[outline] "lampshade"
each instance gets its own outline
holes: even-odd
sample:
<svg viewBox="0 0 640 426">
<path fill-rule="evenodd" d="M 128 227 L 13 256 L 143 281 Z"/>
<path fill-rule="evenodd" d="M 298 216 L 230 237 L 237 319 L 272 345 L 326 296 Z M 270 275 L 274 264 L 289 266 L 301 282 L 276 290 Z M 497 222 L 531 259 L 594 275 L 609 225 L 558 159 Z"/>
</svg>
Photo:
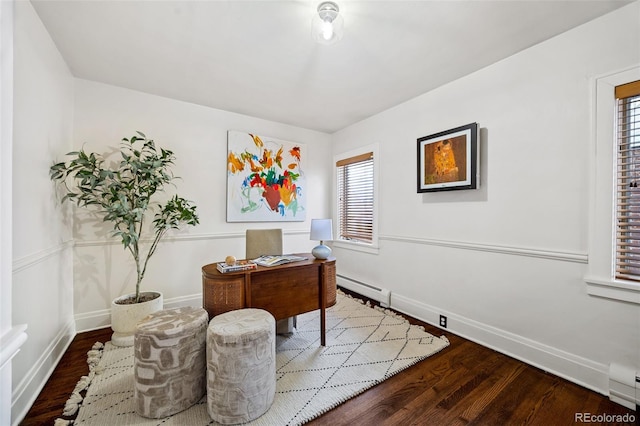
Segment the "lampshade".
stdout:
<svg viewBox="0 0 640 426">
<path fill-rule="evenodd" d="M 314 16 L 312 26 L 312 33 L 315 40 L 320 43 L 325 44 L 331 44 L 341 39 L 343 35 L 344 20 L 340 14 L 338 5 L 334 2 L 330 1 L 326 1 L 319 4 L 316 15 Z"/>
<path fill-rule="evenodd" d="M 313 248 L 312 255 L 318 259 L 327 259 L 331 254 L 331 249 L 322 243 L 323 241 L 332 239 L 332 219 L 312 219 L 311 224 L 310 239 L 320 241 L 319 245 Z"/>
<path fill-rule="evenodd" d="M 332 219 L 312 219 L 311 224 L 310 239 L 319 241 L 332 240 Z"/>
</svg>

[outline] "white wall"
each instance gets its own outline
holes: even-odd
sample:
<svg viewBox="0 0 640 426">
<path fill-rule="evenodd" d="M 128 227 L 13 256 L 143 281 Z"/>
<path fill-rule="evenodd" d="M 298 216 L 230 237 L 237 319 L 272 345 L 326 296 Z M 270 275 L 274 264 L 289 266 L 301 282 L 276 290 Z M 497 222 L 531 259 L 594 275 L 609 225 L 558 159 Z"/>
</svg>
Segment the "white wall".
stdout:
<svg viewBox="0 0 640 426">
<path fill-rule="evenodd" d="M 71 233 L 70 222 L 63 217 L 47 173 L 55 155 L 70 148 L 72 135 L 73 79 L 68 68 L 29 2 L 15 2 L 14 74 L 13 185 L 12 216 L 13 238 L 13 265 L 12 320 L 14 324 L 28 324 L 28 337 L 19 356 L 13 359 L 13 396 L 12 421 L 19 420 L 26 412 L 75 334 L 73 310 L 72 252 L 70 247 Z"/>
<path fill-rule="evenodd" d="M 23 416 L 77 327 L 79 331 L 109 324 L 109 301 L 133 287 L 132 265 L 121 246 L 106 237 L 106 229 L 80 215 L 72 232 L 71 217 L 59 206 L 47 174 L 49 165 L 69 150 L 86 142 L 86 148 L 99 151 L 140 130 L 177 154 L 178 192 L 196 203 L 202 224 L 166 238 L 153 259 L 144 287 L 163 291 L 169 304 L 200 303 L 202 265 L 244 251 L 245 228 L 281 226 L 285 232 L 285 251 L 307 251 L 316 243 L 308 240 L 309 219 L 331 214 L 332 155 L 377 142 L 381 153 L 380 254 L 375 255 L 334 247 L 340 274 L 393 290 L 392 306 L 436 324 L 438 314 L 449 315 L 449 329 L 606 393 L 606 368 L 611 361 L 639 368 L 638 306 L 588 296 L 582 279 L 588 259 L 587 228 L 591 90 L 594 76 L 639 64 L 638 2 L 351 127 L 333 136 L 73 78 L 28 1 L 16 3 L 13 183 L 13 324 L 28 323 L 29 339 L 13 369 L 13 420 Z M 226 130 L 248 131 L 306 144 L 309 154 L 307 183 L 311 191 L 306 222 L 242 224 L 225 222 Z M 416 138 L 478 120 L 481 127 L 482 183 L 477 191 L 415 194 Z"/>
<path fill-rule="evenodd" d="M 163 291 L 166 305 L 192 304 L 201 306 L 201 266 L 223 259 L 230 254 L 244 258 L 244 233 L 247 228 L 262 228 L 281 227 L 284 232 L 284 252 L 309 252 L 315 244 L 309 238 L 310 218 L 330 216 L 331 139 L 329 135 L 312 131 L 93 82 L 76 79 L 74 107 L 75 111 L 74 142 L 78 147 L 85 143 L 85 149 L 101 152 L 118 145 L 122 137 L 131 137 L 137 129 L 155 140 L 157 145 L 173 150 L 176 157 L 174 173 L 182 178 L 177 183 L 177 193 L 195 203 L 201 224 L 167 236 L 151 259 L 142 289 Z M 239 130 L 304 144 L 304 163 L 308 190 L 306 222 L 226 223 L 226 182 L 227 130 Z M 132 292 L 135 286 L 135 270 L 129 254 L 125 252 L 119 242 L 109 243 L 108 229 L 93 221 L 75 227 L 75 269 L 74 310 L 79 330 L 108 325 L 110 301 L 120 295 Z"/>
<path fill-rule="evenodd" d="M 336 133 L 333 139 L 335 155 L 373 142 L 380 143 L 380 249 L 377 255 L 335 247 L 339 274 L 392 291 L 392 306 L 437 325 L 439 313 L 449 316 L 449 329 L 607 394 L 608 366 L 614 362 L 640 370 L 640 309 L 637 305 L 589 296 L 583 279 L 588 259 L 588 213 L 590 153 L 592 147 L 591 102 L 595 76 L 640 64 L 639 2 L 635 3 Z M 481 185 L 479 190 L 417 194 L 416 189 L 416 138 L 477 121 L 481 128 Z"/>
<path fill-rule="evenodd" d="M 29 2 L 18 2 L 16 6 L 14 135 L 13 156 L 13 323 L 28 323 L 29 339 L 23 349 L 24 355 L 14 362 L 12 422 L 19 421 L 25 414 L 76 332 L 109 325 L 111 299 L 134 290 L 133 264 L 119 242 L 108 237 L 107 228 L 84 212 L 61 206 L 48 175 L 50 164 L 64 159 L 65 153 L 84 144 L 86 149 L 101 152 L 118 145 L 122 138 L 132 136 L 136 130 L 143 131 L 160 145 L 175 151 L 178 193 L 196 203 L 201 223 L 198 227 L 171 234 L 161 244 L 151 261 L 143 288 L 163 291 L 167 305 L 201 304 L 201 267 L 231 254 L 244 258 L 244 233 L 246 228 L 284 228 L 284 251 L 310 251 L 314 243 L 308 239 L 310 219 L 330 215 L 331 138 L 326 134 L 87 81 L 74 79 Z M 306 222 L 226 223 L 226 130 L 241 130 L 304 144 L 306 149 L 306 176 L 308 189 L 313 196 L 308 198 Z"/>
<path fill-rule="evenodd" d="M 11 316 L 12 308 L 11 304 L 12 282 L 11 272 L 12 254 L 11 206 L 12 182 L 12 156 L 13 108 L 13 47 L 14 7 L 13 1 L 0 2 L 0 424 L 11 424 L 12 384 L 12 360 L 18 352 L 26 337 L 23 326 L 14 326 Z"/>
</svg>

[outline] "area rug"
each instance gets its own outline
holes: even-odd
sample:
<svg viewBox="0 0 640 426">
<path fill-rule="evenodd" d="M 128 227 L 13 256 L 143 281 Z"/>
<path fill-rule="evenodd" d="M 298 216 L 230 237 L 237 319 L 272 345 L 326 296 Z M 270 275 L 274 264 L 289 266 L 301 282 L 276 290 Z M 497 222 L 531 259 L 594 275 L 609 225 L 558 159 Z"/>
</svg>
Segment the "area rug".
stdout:
<svg viewBox="0 0 640 426">
<path fill-rule="evenodd" d="M 315 418 L 410 366 L 438 352 L 450 344 L 446 337 L 435 337 L 391 311 L 369 305 L 338 292 L 337 304 L 326 310 L 326 347 L 320 346 L 319 311 L 298 315 L 296 331 L 289 336 L 277 336 L 276 347 L 277 386 L 275 400 L 269 411 L 248 425 L 300 425 Z M 165 419 L 147 419 L 136 415 L 133 397 L 133 347 L 117 347 L 108 342 L 102 348 L 99 344 L 89 354 L 95 360 L 96 352 L 101 352 L 99 363 L 92 365 L 90 375 L 82 379 L 74 392 L 76 399 L 81 390 L 88 386 L 84 400 L 79 403 L 75 425 L 215 425 L 207 413 L 206 396 L 195 406 Z"/>
</svg>

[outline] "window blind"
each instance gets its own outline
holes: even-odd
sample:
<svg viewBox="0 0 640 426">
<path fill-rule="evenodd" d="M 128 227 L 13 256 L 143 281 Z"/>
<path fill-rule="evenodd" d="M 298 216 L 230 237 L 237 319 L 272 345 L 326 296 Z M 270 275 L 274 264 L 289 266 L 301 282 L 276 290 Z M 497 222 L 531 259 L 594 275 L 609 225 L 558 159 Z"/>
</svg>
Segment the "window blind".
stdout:
<svg viewBox="0 0 640 426">
<path fill-rule="evenodd" d="M 616 87 L 615 92 L 617 103 L 617 139 L 616 214 L 617 227 L 616 238 L 615 269 L 615 277 L 619 279 L 640 281 L 640 81 L 637 81 Z"/>
<path fill-rule="evenodd" d="M 371 243 L 373 239 L 374 187 L 374 164 L 373 152 L 364 154 L 340 160 L 336 163 L 337 173 L 338 212 L 339 225 L 338 229 L 340 239 Z"/>
</svg>

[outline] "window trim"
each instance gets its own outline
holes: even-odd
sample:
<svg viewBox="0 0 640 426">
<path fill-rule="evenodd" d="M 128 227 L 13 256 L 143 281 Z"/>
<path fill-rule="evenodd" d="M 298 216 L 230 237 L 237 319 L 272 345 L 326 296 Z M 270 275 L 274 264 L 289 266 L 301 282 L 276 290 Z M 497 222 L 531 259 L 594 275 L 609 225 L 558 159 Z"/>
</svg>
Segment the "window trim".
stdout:
<svg viewBox="0 0 640 426">
<path fill-rule="evenodd" d="M 635 81 L 615 87 L 616 109 L 616 174 L 615 207 L 616 232 L 615 247 L 615 278 L 640 283 L 640 238 L 639 234 L 640 220 L 637 211 L 640 200 L 637 184 L 640 173 L 638 169 L 638 163 L 640 159 L 640 132 L 640 79 Z"/>
<path fill-rule="evenodd" d="M 334 155 L 333 167 L 334 215 L 336 219 L 335 224 L 336 229 L 339 228 L 337 182 L 337 163 L 348 158 L 355 157 L 368 153 L 373 152 L 373 194 L 374 198 L 373 209 L 373 226 L 372 239 L 371 243 L 343 240 L 337 238 L 339 233 L 335 232 L 336 238 L 332 242 L 333 246 L 358 251 L 374 254 L 378 254 L 379 244 L 378 226 L 379 218 L 379 182 L 380 166 L 379 145 L 376 143 L 357 148 L 349 151 Z"/>
<path fill-rule="evenodd" d="M 640 65 L 622 71 L 596 78 L 592 96 L 592 143 L 589 187 L 591 188 L 589 211 L 589 259 L 586 274 L 583 278 L 587 286 L 587 293 L 593 296 L 640 304 L 640 283 L 625 280 L 615 279 L 615 247 L 616 229 L 614 218 L 616 195 L 614 189 L 615 184 L 617 140 L 615 134 L 615 114 L 616 108 L 615 87 L 630 82 L 640 79 Z"/>
</svg>

